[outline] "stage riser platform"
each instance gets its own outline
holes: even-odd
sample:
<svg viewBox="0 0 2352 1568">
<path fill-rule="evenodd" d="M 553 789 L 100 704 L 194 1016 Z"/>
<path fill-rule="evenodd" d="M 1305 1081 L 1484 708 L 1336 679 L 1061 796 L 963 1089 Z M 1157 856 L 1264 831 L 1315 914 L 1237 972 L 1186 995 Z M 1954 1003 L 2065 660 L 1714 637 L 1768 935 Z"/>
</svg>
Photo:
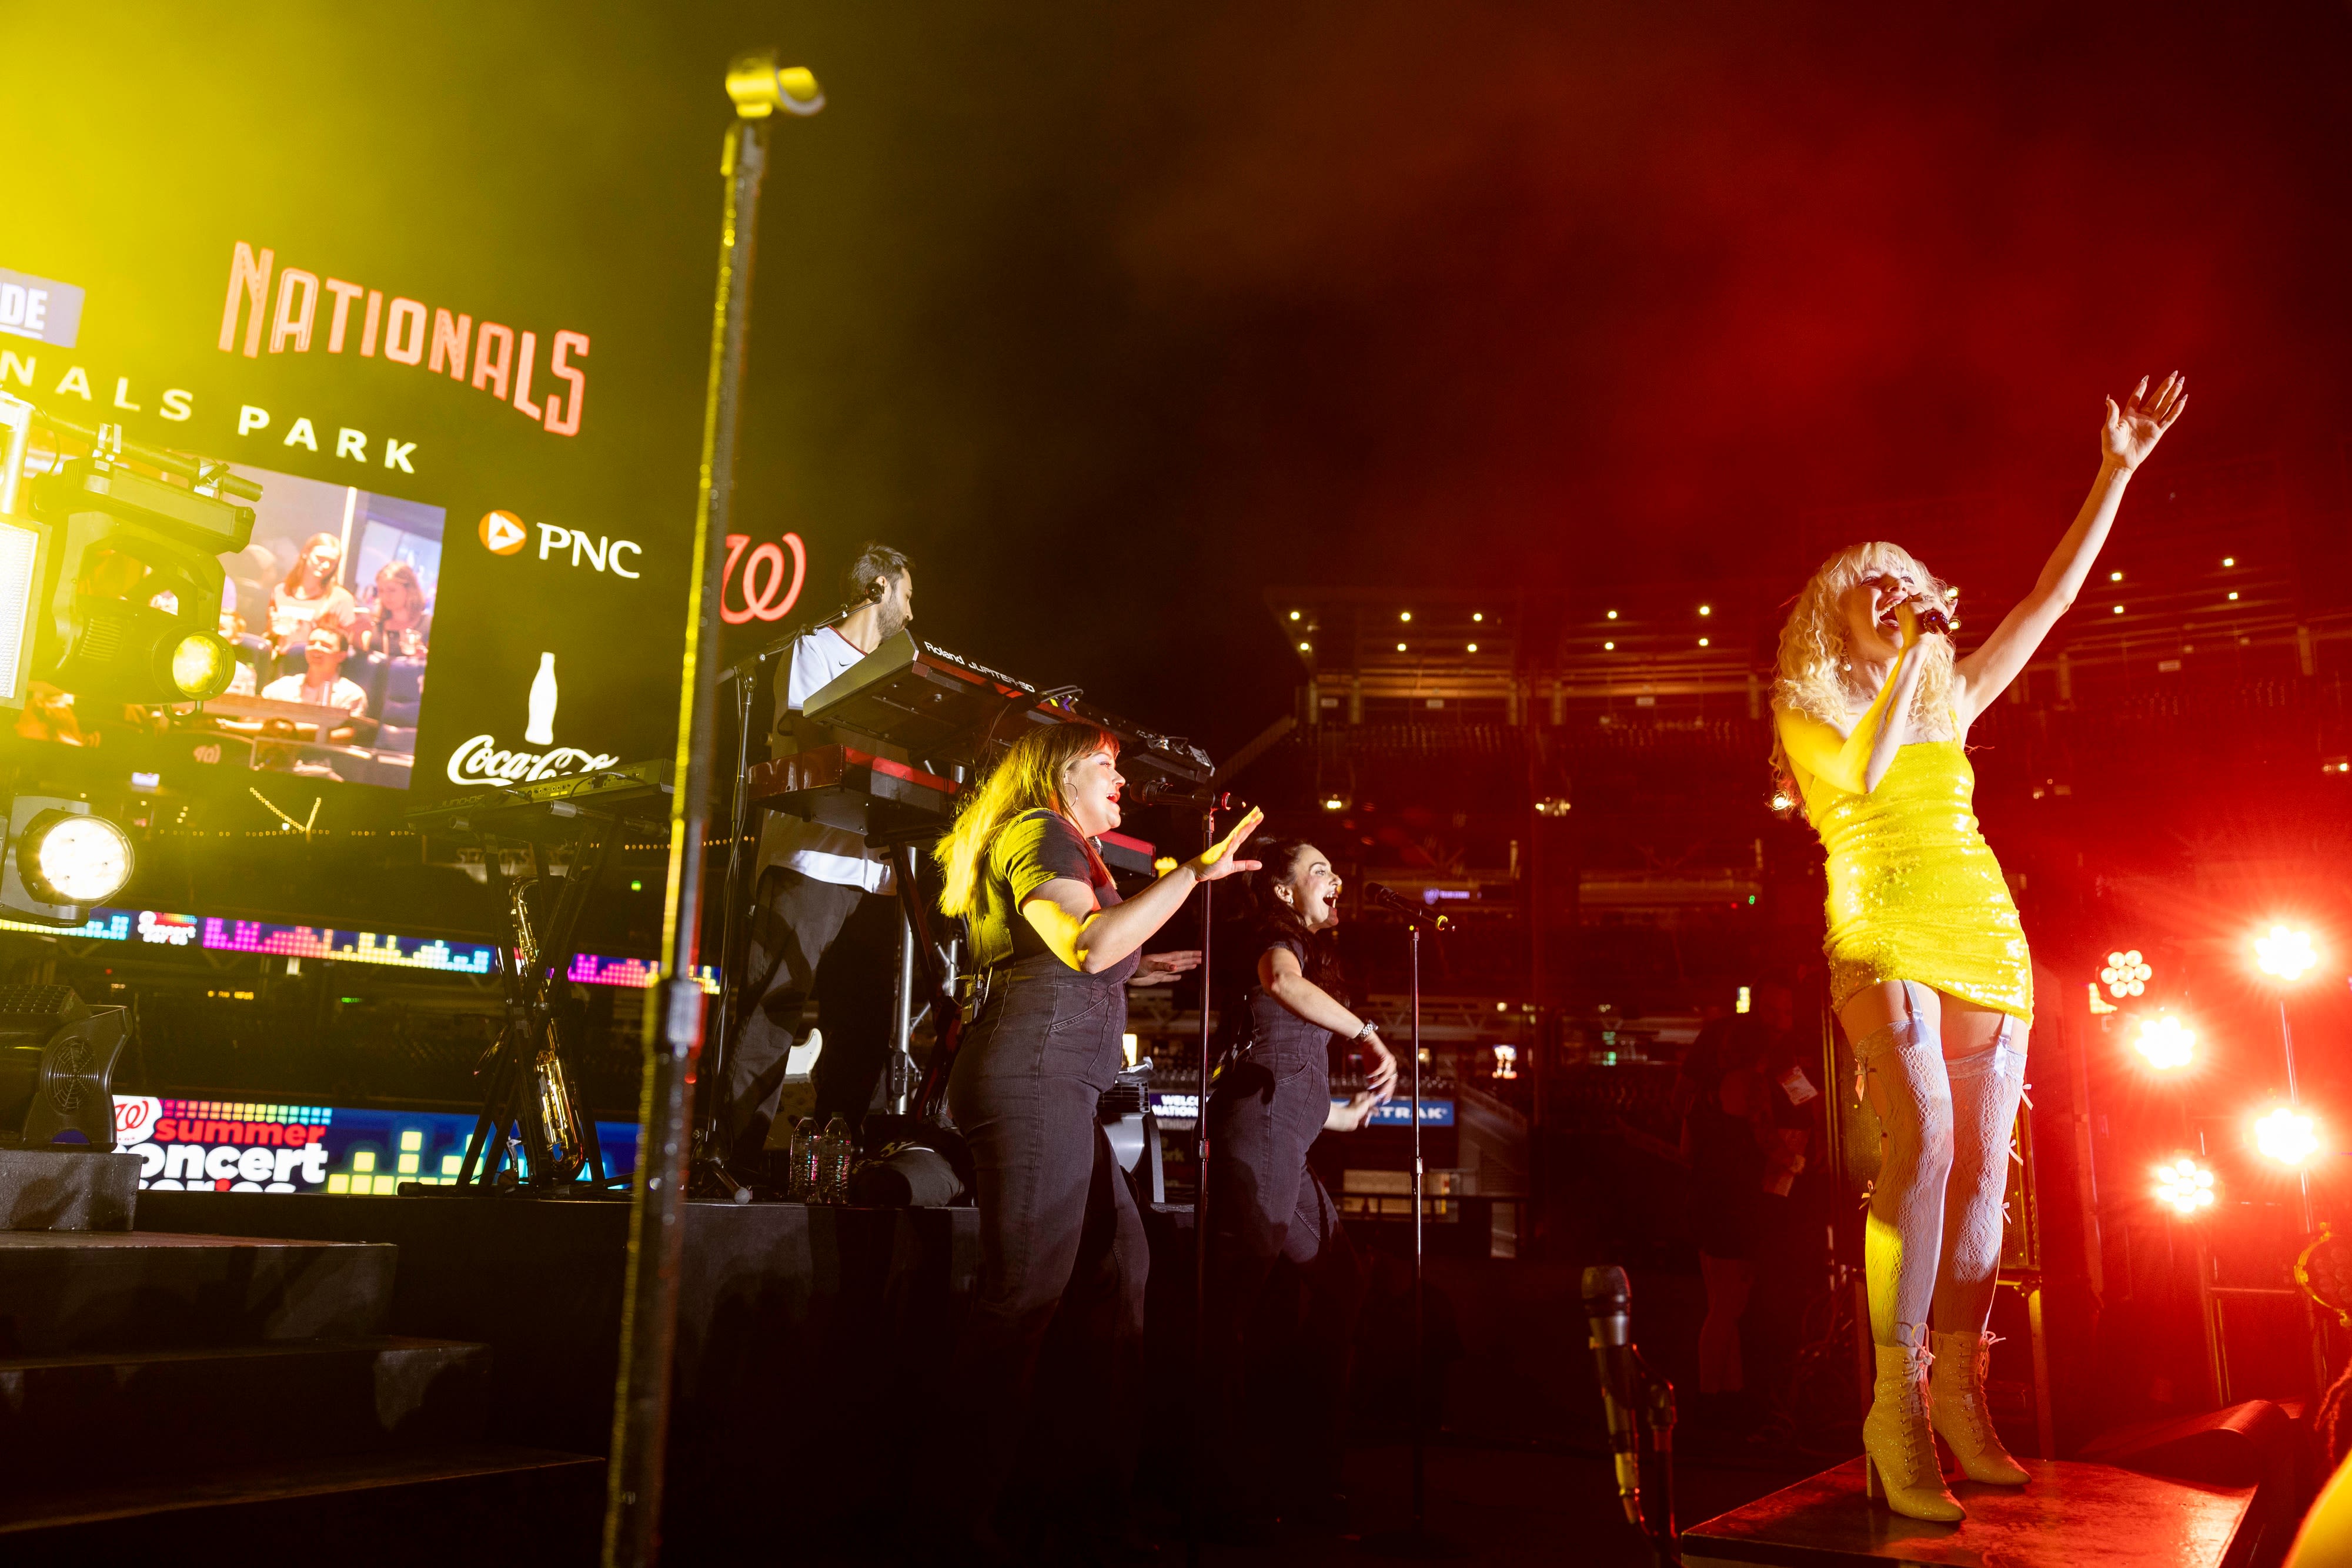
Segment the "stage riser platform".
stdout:
<svg viewBox="0 0 2352 1568">
<path fill-rule="evenodd" d="M 1865 1497 L 1859 1458 L 1688 1530 L 1682 1538 L 1685 1568 L 1884 1568 L 1890 1563 L 1930 1563 L 1962 1568 L 2237 1568 L 2251 1558 L 2260 1531 L 2248 1523 L 2256 1488 L 2200 1485 L 2095 1464 L 2020 1458 L 2032 1479 L 2022 1488 L 1994 1487 L 1957 1479 L 1950 1489 L 1969 1515 L 1959 1524 L 1933 1523 L 1899 1517 Z"/>
<path fill-rule="evenodd" d="M 141 1163 L 137 1155 L 82 1150 L 0 1148 L 0 1230 L 127 1231 L 132 1227 Z"/>
<path fill-rule="evenodd" d="M 938 1418 L 938 1386 L 979 1267 L 976 1210 L 898 1210 L 692 1203 L 686 1207 L 665 1537 L 680 1562 L 773 1542 L 785 1516 L 801 1540 L 834 1532 L 854 1542 L 892 1512 L 914 1438 Z M 389 1242 L 399 1249 L 386 1332 L 490 1344 L 491 1441 L 602 1455 L 609 1448 L 630 1207 L 623 1201 L 373 1197 L 151 1192 L 141 1194 L 140 1224 L 148 1228 Z M 821 1419 L 830 1429 L 812 1443 L 804 1427 Z"/>
<path fill-rule="evenodd" d="M 32 1510 L 0 1509 L 0 1559 L 14 1568 L 82 1568 L 112 1563 L 248 1563 L 315 1552 L 342 1568 L 516 1568 L 520 1564 L 593 1563 L 600 1542 L 604 1465 L 579 1455 L 470 1449 L 406 1458 L 333 1459 L 276 1464 L 251 1470 L 196 1471 L 168 1485 L 52 1493 Z"/>
<path fill-rule="evenodd" d="M 236 1241 L 206 1246 L 189 1237 L 132 1233 L 0 1232 L 0 1355 L 48 1356 L 96 1350 L 205 1346 L 319 1338 L 354 1339 L 379 1335 L 397 1263 L 392 1247 Z"/>
<path fill-rule="evenodd" d="M 62 1481 L 85 1485 L 94 1474 L 115 1479 L 175 1478 L 208 1465 L 300 1460 L 477 1443 L 487 1422 L 490 1354 L 485 1345 L 416 1340 L 292 1343 L 160 1353 L 90 1354 L 68 1358 L 0 1361 L 0 1451 L 12 1456 L 0 1479 L 0 1497 Z"/>
</svg>

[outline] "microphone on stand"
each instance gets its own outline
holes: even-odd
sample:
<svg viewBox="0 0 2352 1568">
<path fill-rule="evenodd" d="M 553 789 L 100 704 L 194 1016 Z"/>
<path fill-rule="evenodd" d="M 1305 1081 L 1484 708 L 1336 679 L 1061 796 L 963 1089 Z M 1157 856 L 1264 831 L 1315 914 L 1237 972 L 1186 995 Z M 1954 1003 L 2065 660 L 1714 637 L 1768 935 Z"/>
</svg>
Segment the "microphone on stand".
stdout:
<svg viewBox="0 0 2352 1568">
<path fill-rule="evenodd" d="M 1371 903 L 1411 922 L 1439 930 L 1450 930 L 1453 925 L 1447 916 L 1416 904 L 1383 884 L 1366 883 L 1362 889 L 1363 896 Z"/>
<path fill-rule="evenodd" d="M 1223 811 L 1245 804 L 1229 791 L 1220 790 L 1186 791 L 1166 784 L 1148 782 L 1129 786 L 1126 792 L 1134 803 L 1141 805 L 1188 805 Z"/>
<path fill-rule="evenodd" d="M 1619 1494 L 1627 1520 L 1638 1529 L 1643 1525 L 1640 1495 L 1640 1471 L 1636 1413 L 1633 1403 L 1635 1351 L 1631 1338 L 1629 1282 L 1623 1269 L 1614 1266 L 1587 1267 L 1582 1275 L 1582 1301 L 1589 1320 L 1590 1338 L 1604 1399 Z"/>
</svg>

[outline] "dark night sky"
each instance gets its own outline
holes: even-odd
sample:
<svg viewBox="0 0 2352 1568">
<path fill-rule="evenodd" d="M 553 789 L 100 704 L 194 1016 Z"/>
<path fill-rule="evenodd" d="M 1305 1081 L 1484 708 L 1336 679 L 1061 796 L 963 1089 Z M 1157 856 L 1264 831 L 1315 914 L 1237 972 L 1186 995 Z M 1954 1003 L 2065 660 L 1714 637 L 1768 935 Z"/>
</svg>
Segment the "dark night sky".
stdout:
<svg viewBox="0 0 2352 1568">
<path fill-rule="evenodd" d="M 770 41 L 820 72 L 832 101 L 818 120 L 781 127 L 761 238 L 743 516 L 835 540 L 877 533 L 917 555 L 927 632 L 1042 683 L 1079 682 L 1108 706 L 1231 747 L 1286 707 L 1297 673 L 1257 603 L 1264 582 L 1528 584 L 1749 578 L 1761 602 L 1795 588 L 1794 519 L 1809 507 L 1992 491 L 2029 499 L 2021 575 L 2056 535 L 2091 474 L 2098 397 L 2142 369 L 2189 368 L 2196 403 L 2161 463 L 2279 453 L 2323 524 L 2341 517 L 2352 132 L 2352 16 L 2342 5 L 2155 8 L 1418 5 L 1154 4 L 624 7 L 110 8 L 107 26 L 58 17 L 47 68 L 119 94 L 130 133 L 185 143 L 225 182 L 278 182 L 351 221 L 383 214 L 411 252 L 480 246 L 528 231 L 551 301 L 593 295 L 604 337 L 670 413 L 647 420 L 644 451 L 690 486 L 716 222 L 720 68 L 731 47 Z"/>
</svg>

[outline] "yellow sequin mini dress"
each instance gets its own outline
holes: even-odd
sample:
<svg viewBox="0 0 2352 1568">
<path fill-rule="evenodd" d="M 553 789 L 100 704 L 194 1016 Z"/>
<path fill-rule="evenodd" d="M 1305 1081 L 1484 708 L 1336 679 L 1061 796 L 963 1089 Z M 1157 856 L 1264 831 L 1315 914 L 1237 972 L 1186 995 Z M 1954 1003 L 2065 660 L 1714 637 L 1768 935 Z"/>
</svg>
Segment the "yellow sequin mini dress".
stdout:
<svg viewBox="0 0 2352 1568">
<path fill-rule="evenodd" d="M 1904 744 L 1874 790 L 1853 794 L 1801 770 L 1799 781 L 1809 816 L 1827 852 L 1827 939 L 1832 999 L 1835 1009 L 1872 984 L 1907 979 L 2015 1017 L 2030 1026 L 2032 1010 L 2032 961 L 2017 908 L 1973 811 L 1974 772 L 1958 740 Z"/>
</svg>

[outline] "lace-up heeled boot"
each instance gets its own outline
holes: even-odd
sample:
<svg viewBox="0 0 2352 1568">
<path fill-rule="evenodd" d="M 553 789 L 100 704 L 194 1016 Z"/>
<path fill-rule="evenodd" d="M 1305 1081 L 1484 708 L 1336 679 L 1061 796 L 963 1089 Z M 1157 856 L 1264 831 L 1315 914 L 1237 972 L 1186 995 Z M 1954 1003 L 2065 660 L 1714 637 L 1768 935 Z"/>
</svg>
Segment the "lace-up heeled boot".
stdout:
<svg viewBox="0 0 2352 1568">
<path fill-rule="evenodd" d="M 1990 1349 L 1999 1337 L 1988 1332 L 1931 1333 L 1932 1367 L 1929 1378 L 1930 1417 L 1935 1431 L 1943 1437 L 1965 1473 L 1975 1481 L 2009 1486 L 2024 1485 L 2031 1477 L 2003 1448 L 1987 1409 L 1984 1388 Z"/>
<path fill-rule="evenodd" d="M 1925 1521 L 1954 1523 L 1966 1518 L 1966 1511 L 1945 1487 L 1930 1424 L 1926 1385 L 1931 1354 L 1920 1341 L 1926 1334 L 1922 1326 L 1897 1324 L 1903 1343 L 1874 1346 L 1876 1368 L 1874 1402 L 1863 1426 L 1866 1495 L 1883 1500 L 1893 1512 Z"/>
</svg>

